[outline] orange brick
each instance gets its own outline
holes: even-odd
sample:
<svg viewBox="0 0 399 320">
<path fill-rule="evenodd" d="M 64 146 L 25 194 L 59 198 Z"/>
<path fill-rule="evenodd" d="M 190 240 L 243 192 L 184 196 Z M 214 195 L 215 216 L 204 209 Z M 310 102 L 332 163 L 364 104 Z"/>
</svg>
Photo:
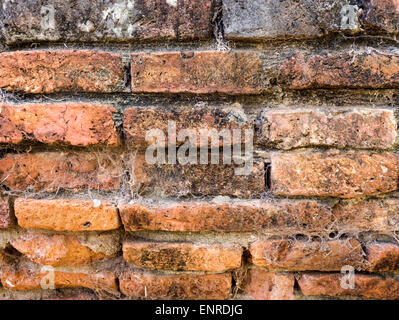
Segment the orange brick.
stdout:
<svg viewBox="0 0 399 320">
<path fill-rule="evenodd" d="M 49 283 L 45 279 L 54 275 L 54 288 L 69 288 L 82 287 L 91 289 L 97 291 L 117 292 L 116 278 L 111 272 L 99 272 L 61 271 L 56 270 L 54 271 L 40 269 L 34 270 L 26 266 L 19 266 L 18 268 L 4 267 L 1 274 L 1 282 L 4 287 L 14 290 L 38 290 L 43 289 L 42 283 L 44 286 L 44 290 Z"/>
<path fill-rule="evenodd" d="M 367 270 L 371 272 L 382 272 L 399 271 L 399 245 L 392 243 L 368 243 L 365 247 L 367 258 L 368 265 L 367 266 Z"/>
<path fill-rule="evenodd" d="M 106 201 L 92 200 L 94 201 L 82 200 L 45 200 L 23 199 L 17 199 L 15 202 L 15 212 L 19 225 L 24 228 L 55 230 L 58 231 L 100 231 L 111 230 L 119 228 L 120 222 L 116 207 Z"/>
<path fill-rule="evenodd" d="M 287 109 L 273 109 L 262 112 L 259 124 L 259 133 L 258 138 L 260 143 L 267 146 L 285 149 L 314 146 L 327 146 L 341 148 L 370 148 L 385 149 L 392 148 L 396 141 L 397 135 L 397 125 L 393 111 L 381 109 L 369 109 L 359 108 L 346 110 L 336 109 L 316 109 L 312 110 L 298 109 L 291 110 Z"/>
<path fill-rule="evenodd" d="M 328 205 L 312 200 L 286 200 L 272 201 L 250 200 L 238 200 L 234 201 L 179 201 L 173 202 L 147 203 L 145 201 L 128 204 L 120 205 L 119 209 L 124 227 L 126 231 L 137 231 L 141 230 L 191 232 L 207 231 L 230 232 L 235 231 L 239 232 L 250 231 L 291 233 L 319 231 L 329 228 L 336 219 L 332 213 Z"/>
<path fill-rule="evenodd" d="M 354 239 L 347 240 L 325 241 L 303 241 L 289 240 L 285 239 L 281 240 L 258 240 L 250 245 L 251 260 L 253 264 L 264 267 L 270 270 L 299 271 L 310 271 L 314 270 L 321 271 L 340 271 L 343 266 L 350 265 L 356 268 L 363 265 L 362 248 L 360 242 Z"/>
<path fill-rule="evenodd" d="M 131 73 L 132 75 L 132 91 L 136 93 L 144 92 L 173 93 L 187 93 L 206 94 L 215 93 L 238 94 L 251 94 L 260 93 L 268 87 L 268 81 L 262 66 L 262 61 L 257 53 L 240 51 L 235 52 L 207 51 L 198 52 L 183 52 L 135 53 L 131 55 L 132 61 Z"/>
<path fill-rule="evenodd" d="M 398 181 L 398 158 L 395 153 L 355 152 L 350 151 L 346 152 L 303 152 L 284 154 L 274 153 L 271 158 L 272 162 L 271 181 L 272 179 L 272 189 L 275 195 L 290 196 L 328 196 L 346 198 L 360 196 L 381 194 L 396 190 Z"/>
<path fill-rule="evenodd" d="M 354 289 L 345 289 L 340 285 L 342 280 L 346 285 L 345 278 L 343 281 L 344 274 L 340 273 L 332 273 L 330 274 L 303 274 L 298 282 L 301 290 L 304 295 L 323 295 L 336 297 L 349 296 L 353 296 L 371 299 L 399 299 L 399 281 L 393 278 L 385 277 L 374 275 L 354 274 Z"/>
<path fill-rule="evenodd" d="M 119 189 L 122 172 L 122 164 L 121 155 L 116 152 L 40 152 L 37 153 L 7 154 L 5 158 L 0 159 L 0 179 L 4 185 L 13 190 L 23 191 L 28 188 L 35 191 L 46 191 L 50 192 L 62 189 L 69 189 L 74 191 L 78 191 L 88 189 L 100 189 L 104 191 L 115 190 Z"/>
<path fill-rule="evenodd" d="M 274 273 L 258 268 L 250 268 L 247 273 L 244 281 L 243 290 L 244 294 L 248 297 L 257 300 L 292 300 L 295 298 L 294 293 L 294 288 L 295 280 L 293 274 L 283 273 Z"/>
<path fill-rule="evenodd" d="M 332 53 L 321 55 L 310 55 L 305 57 L 302 53 L 296 53 L 291 57 L 285 60 L 279 71 L 278 81 L 279 85 L 285 88 L 292 89 L 329 88 L 399 88 L 399 58 L 396 53 L 377 51 L 378 50 L 369 52 L 361 51 L 356 52 Z"/>
<path fill-rule="evenodd" d="M 120 278 L 120 291 L 132 299 L 178 299 L 201 300 L 221 300 L 229 298 L 232 284 L 232 277 L 230 273 L 201 275 L 195 274 L 173 274 L 168 275 L 128 270 L 123 273 Z"/>
<path fill-rule="evenodd" d="M 121 57 L 116 54 L 106 52 L 87 50 L 56 50 L 52 51 L 27 51 L 5 52 L 0 53 L 0 88 L 9 91 L 21 91 L 29 93 L 78 92 L 117 92 L 124 91 L 124 72 Z"/>
<path fill-rule="evenodd" d="M 40 264 L 43 265 L 58 267 L 71 266 L 82 266 L 91 264 L 112 256 L 99 252 L 93 251 L 89 246 L 84 244 L 79 237 L 74 235 L 51 234 L 45 234 L 37 232 L 30 232 L 14 239 L 10 242 L 13 247 L 31 260 Z M 107 242 L 102 244 L 107 247 Z"/>
<path fill-rule="evenodd" d="M 86 146 L 101 144 L 109 146 L 114 146 L 119 145 L 118 137 L 115 125 L 112 119 L 112 113 L 116 111 L 113 106 L 108 106 L 83 103 L 68 103 L 66 104 L 34 104 L 12 105 L 0 104 L 0 143 L 18 144 L 21 143 L 31 143 L 57 144 L 88 147 Z"/>
<path fill-rule="evenodd" d="M 10 218 L 10 214 L 9 199 L 0 197 L 0 229 L 3 228 L 7 228 L 10 226 L 11 222 Z"/>
<path fill-rule="evenodd" d="M 135 267 L 154 269 L 176 270 L 199 271 L 222 272 L 227 270 L 239 268 L 241 264 L 242 248 L 237 245 L 229 245 L 197 243 L 169 242 L 150 242 L 128 241 L 123 244 L 123 255 L 125 260 Z"/>
</svg>

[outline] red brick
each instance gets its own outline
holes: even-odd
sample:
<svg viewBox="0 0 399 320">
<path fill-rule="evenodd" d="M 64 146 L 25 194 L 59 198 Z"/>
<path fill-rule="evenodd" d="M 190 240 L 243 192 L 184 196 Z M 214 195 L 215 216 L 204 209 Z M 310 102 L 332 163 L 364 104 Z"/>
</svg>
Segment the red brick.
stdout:
<svg viewBox="0 0 399 320">
<path fill-rule="evenodd" d="M 124 112 L 124 130 L 127 142 L 132 145 L 137 146 L 147 146 L 156 142 L 157 145 L 168 146 L 168 123 L 169 121 L 175 124 L 177 134 L 183 130 L 188 129 L 195 133 L 197 147 L 206 146 L 210 147 L 211 143 L 207 140 L 201 141 L 200 137 L 205 135 L 199 130 L 215 130 L 219 133 L 225 130 L 230 133 L 232 139 L 222 139 L 222 137 L 218 137 L 219 142 L 217 146 L 229 145 L 237 143 L 245 143 L 245 130 L 253 129 L 253 123 L 247 119 L 247 117 L 243 111 L 230 109 L 224 109 L 220 108 L 216 109 L 189 107 L 191 108 L 158 108 L 152 107 L 148 108 L 142 107 L 137 108 L 130 108 Z M 148 131 L 153 129 L 161 130 L 165 136 L 165 140 L 161 141 L 146 141 L 146 135 Z M 241 134 L 241 139 L 237 138 L 238 141 L 233 140 L 233 134 Z M 176 141 L 177 145 L 181 145 L 185 141 Z"/>
<path fill-rule="evenodd" d="M 132 299 L 178 299 L 201 300 L 221 300 L 229 298 L 232 284 L 232 277 L 230 273 L 201 275 L 197 274 L 159 274 L 136 271 L 129 271 L 124 272 L 119 279 L 121 292 Z"/>
<path fill-rule="evenodd" d="M 120 178 L 122 174 L 122 162 L 121 155 L 115 152 L 40 152 L 37 153 L 7 154 L 5 158 L 0 159 L 0 179 L 4 185 L 13 190 L 23 191 L 28 188 L 37 191 L 56 191 L 60 189 L 69 189 L 75 191 L 87 189 L 115 190 L 119 189 L 120 182 Z"/>
<path fill-rule="evenodd" d="M 13 239 L 10 243 L 17 250 L 29 258 L 29 259 L 42 265 L 58 267 L 85 266 L 113 256 L 115 254 L 108 254 L 98 251 L 99 252 L 93 251 L 78 235 L 51 234 L 47 234 L 36 232 L 30 232 Z M 113 245 L 108 242 L 102 242 L 102 246 Z"/>
<path fill-rule="evenodd" d="M 60 231 L 100 231 L 111 230 L 119 228 L 120 224 L 117 208 L 112 204 L 106 201 L 101 201 L 75 200 L 61 199 L 63 200 L 46 200 L 24 199 L 16 199 L 14 206 L 15 208 L 15 214 L 21 227 L 29 229 L 44 229 Z"/>
<path fill-rule="evenodd" d="M 1 198 L 0 196 L 0 229 L 3 228 L 7 228 L 9 227 L 11 223 L 10 216 L 10 212 L 9 199 L 7 198 Z"/>
<path fill-rule="evenodd" d="M 292 300 L 295 298 L 294 293 L 294 286 L 295 280 L 293 274 L 281 273 L 275 273 L 271 272 L 258 268 L 250 268 L 247 273 L 243 289 L 245 295 L 250 298 L 257 300 Z"/>
<path fill-rule="evenodd" d="M 86 50 L 56 50 L 54 51 L 28 51 L 6 52 L 0 53 L 0 88 L 9 91 L 22 91 L 28 93 L 41 93 L 64 92 L 72 91 L 75 92 L 118 92 L 123 91 L 124 73 L 121 57 L 116 54 L 106 52 Z"/>
<path fill-rule="evenodd" d="M 296 53 L 284 62 L 279 71 L 278 82 L 280 86 L 290 89 L 331 88 L 399 88 L 399 58 L 395 53 L 375 51 L 367 52 L 359 51 L 357 52 L 332 53 L 321 55 L 310 55 L 305 57 L 302 53 Z"/>
<path fill-rule="evenodd" d="M 209 51 L 204 51 L 200 52 L 171 52 L 149 53 L 136 53 L 132 54 L 132 66 L 131 70 L 132 78 L 132 91 L 136 93 L 144 92 L 173 93 L 187 93 L 206 94 L 215 93 L 238 94 L 252 94 L 261 93 L 268 85 L 268 81 L 264 72 L 261 59 L 257 53 L 240 51 L 235 52 Z"/>
<path fill-rule="evenodd" d="M 232 232 L 257 231 L 279 233 L 291 233 L 319 231 L 327 229 L 334 224 L 335 218 L 328 205 L 311 200 L 292 200 L 266 201 L 256 200 L 242 201 L 238 200 L 234 201 L 198 201 L 147 203 L 143 201 L 119 206 L 121 217 L 126 231 L 137 231 L 141 230 L 191 232 L 207 231 Z"/>
<path fill-rule="evenodd" d="M 146 159 L 144 154 L 141 153 L 131 152 L 129 161 L 130 177 L 131 177 L 130 186 L 133 191 L 143 195 L 177 196 L 194 195 L 218 195 L 233 196 L 247 198 L 253 198 L 258 196 L 265 191 L 264 169 L 264 165 L 263 161 L 254 160 L 253 165 L 248 168 L 248 174 L 244 175 L 240 175 L 236 174 L 236 168 L 244 168 L 244 164 L 240 165 L 236 165 L 232 159 L 232 164 L 223 164 L 223 160 L 221 156 L 218 164 L 182 164 L 178 162 L 175 164 L 150 164 Z"/>
<path fill-rule="evenodd" d="M 367 260 L 368 264 L 366 269 L 371 272 L 380 272 L 399 271 L 399 245 L 392 243 L 370 243 L 365 246 L 365 250 L 367 255 Z"/>
<path fill-rule="evenodd" d="M 23 142 L 27 143 L 31 142 L 35 143 L 72 145 L 73 146 L 86 146 L 101 144 L 109 146 L 115 146 L 119 144 L 116 128 L 111 116 L 115 111 L 114 107 L 84 103 L 69 103 L 67 104 L 34 104 L 12 105 L 0 104 L 0 143 L 18 144 Z"/>
<path fill-rule="evenodd" d="M 375 29 L 383 30 L 388 32 L 395 33 L 399 31 L 399 4 L 397 0 L 367 0 L 365 4 L 361 20 L 365 27 Z"/>
<path fill-rule="evenodd" d="M 383 149 L 392 148 L 395 143 L 397 136 L 397 125 L 393 111 L 381 109 L 360 109 L 348 109 L 344 110 L 340 109 L 331 110 L 321 109 L 307 110 L 303 109 L 293 110 L 284 109 L 272 110 L 267 110 L 262 112 L 259 127 L 259 140 L 263 145 L 285 149 L 313 146 L 326 146 L 342 148 L 372 148 Z"/>
<path fill-rule="evenodd" d="M 374 275 L 354 274 L 354 282 L 355 286 L 354 289 L 345 289 L 341 287 L 341 280 L 346 284 L 345 280 L 342 280 L 345 274 L 337 273 L 331 274 L 306 274 L 302 275 L 298 282 L 302 293 L 306 295 L 324 295 L 337 297 L 346 296 L 353 296 L 371 299 L 399 299 L 399 283 L 396 279 Z"/>
<path fill-rule="evenodd" d="M 282 239 L 274 240 L 258 240 L 250 245 L 251 262 L 256 265 L 264 267 L 270 270 L 297 271 L 340 271 L 344 265 L 350 265 L 354 267 L 359 267 L 363 265 L 362 248 L 360 242 L 354 239 L 347 240 L 325 241 L 302 241 Z"/>
<path fill-rule="evenodd" d="M 397 155 L 393 153 L 357 152 L 347 151 L 349 152 L 302 152 L 286 154 L 282 154 L 276 153 L 272 155 L 272 169 L 271 173 L 272 189 L 275 195 L 292 196 L 328 196 L 345 198 L 386 193 L 397 189 L 398 175 L 398 159 Z"/>
<path fill-rule="evenodd" d="M 123 244 L 123 255 L 125 260 L 135 267 L 154 269 L 175 270 L 198 271 L 223 272 L 231 269 L 235 269 L 241 267 L 242 248 L 237 245 L 225 245 L 217 244 L 195 243 L 171 242 L 156 242 L 128 241 Z"/>
</svg>

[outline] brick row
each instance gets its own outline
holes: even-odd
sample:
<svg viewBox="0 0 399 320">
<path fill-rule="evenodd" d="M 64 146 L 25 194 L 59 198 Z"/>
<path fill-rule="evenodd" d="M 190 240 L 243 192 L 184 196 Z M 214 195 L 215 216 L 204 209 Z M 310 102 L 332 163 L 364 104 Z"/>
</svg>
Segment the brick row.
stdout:
<svg viewBox="0 0 399 320">
<path fill-rule="evenodd" d="M 215 2 L 211 0 L 200 1 L 186 0 L 177 2 L 166 0 L 138 0 L 134 1 L 126 0 L 115 3 L 110 3 L 104 0 L 98 1 L 94 4 L 87 0 L 82 1 L 77 5 L 70 1 L 55 0 L 48 3 L 42 3 L 38 0 L 31 0 L 27 3 L 22 0 L 6 2 L 3 7 L 0 31 L 8 44 L 45 41 L 66 42 L 76 41 L 91 42 L 145 40 L 171 40 L 210 39 L 212 35 Z M 248 40 L 260 40 L 320 37 L 330 33 L 344 32 L 353 33 L 360 32 L 361 28 L 389 32 L 397 32 L 398 14 L 396 1 L 392 0 L 381 1 L 373 0 L 363 0 L 354 5 L 351 1 L 345 0 L 334 1 L 308 0 L 297 1 L 294 5 L 288 0 L 281 1 L 269 0 L 243 1 L 223 0 L 223 20 L 225 27 L 225 35 L 227 39 Z"/>
<path fill-rule="evenodd" d="M 136 93 L 185 93 L 206 94 L 219 93 L 232 95 L 245 94 L 261 94 L 271 89 L 276 79 L 278 85 L 284 89 L 341 88 L 398 88 L 398 57 L 393 50 L 359 50 L 318 54 L 305 53 L 297 51 L 290 56 L 283 54 L 281 60 L 271 65 L 265 54 L 255 51 L 190 51 L 174 52 L 137 52 L 131 54 L 131 92 Z M 119 54 L 108 52 L 88 50 L 61 50 L 4 52 L 0 53 L 0 88 L 7 91 L 20 91 L 28 93 L 78 92 L 128 92 L 125 83 L 127 65 Z"/>
<path fill-rule="evenodd" d="M 327 146 L 341 148 L 372 149 L 389 149 L 395 146 L 397 137 L 397 123 L 393 110 L 357 108 L 345 109 L 315 109 L 311 110 L 301 109 L 264 109 L 255 121 L 241 109 L 192 107 L 180 108 L 146 107 L 138 107 L 125 110 L 123 116 L 123 127 L 127 145 L 138 148 L 147 147 L 155 144 L 166 147 L 170 144 L 183 145 L 186 129 L 190 130 L 190 144 L 196 147 L 213 148 L 242 143 L 251 143 L 250 130 L 256 131 L 254 142 L 263 147 L 269 147 L 287 150 L 302 147 Z M 58 104 L 27 104 L 15 105 L 1 104 L 0 109 L 0 143 L 12 145 L 34 143 L 53 145 L 65 145 L 85 147 L 99 145 L 112 147 L 121 145 L 121 138 L 112 117 L 117 112 L 113 106 L 85 103 L 60 103 Z M 155 130 L 162 131 L 162 135 L 151 135 Z M 169 137 L 169 133 L 176 132 L 176 138 Z"/>
<path fill-rule="evenodd" d="M 372 199 L 360 200 L 340 201 L 332 207 L 326 203 L 310 200 L 276 200 L 272 201 L 250 200 L 189 201 L 149 203 L 144 201 L 128 204 L 120 204 L 119 209 L 125 231 L 139 231 L 143 230 L 158 231 L 193 232 L 213 231 L 222 232 L 266 232 L 283 235 L 291 235 L 300 233 L 313 234 L 321 233 L 327 234 L 339 231 L 343 233 L 356 233 L 360 231 L 372 230 L 378 232 L 399 231 L 399 221 L 397 213 L 399 205 L 398 199 Z M 14 206 L 19 226 L 30 229 L 44 229 L 56 231 L 101 231 L 118 229 L 121 225 L 116 207 L 110 201 L 67 199 L 47 200 L 25 199 L 16 199 Z"/>
</svg>

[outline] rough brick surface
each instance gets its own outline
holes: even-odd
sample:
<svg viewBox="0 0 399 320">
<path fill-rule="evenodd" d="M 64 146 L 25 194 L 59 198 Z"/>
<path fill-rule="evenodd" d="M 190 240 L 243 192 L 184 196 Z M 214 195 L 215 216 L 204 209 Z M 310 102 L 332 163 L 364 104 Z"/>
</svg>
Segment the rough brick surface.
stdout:
<svg viewBox="0 0 399 320">
<path fill-rule="evenodd" d="M 343 266 L 350 265 L 356 268 L 363 265 L 362 248 L 360 242 L 354 239 L 347 240 L 325 241 L 299 241 L 291 239 L 285 239 L 281 240 L 259 240 L 251 244 L 250 248 L 251 260 L 253 264 L 264 267 L 270 270 L 297 271 L 310 271 L 314 270 L 321 271 L 340 271 Z"/>
<path fill-rule="evenodd" d="M 368 0 L 364 2 L 364 10 L 362 15 L 361 20 L 365 27 L 384 30 L 388 32 L 395 32 L 395 33 L 399 31 L 399 3 L 395 0 Z"/>
<path fill-rule="evenodd" d="M 91 201 L 85 200 L 45 200 L 23 199 L 17 199 L 14 204 L 15 208 L 15 214 L 21 227 L 29 229 L 44 229 L 60 231 L 101 231 L 117 229 L 120 225 L 119 217 L 115 206 L 105 201 L 95 200 Z"/>
<path fill-rule="evenodd" d="M 10 217 L 10 212 L 9 199 L 0 197 L 0 229 L 9 227 L 11 222 Z"/>
<path fill-rule="evenodd" d="M 121 157 L 119 153 L 103 152 L 41 152 L 35 153 L 7 154 L 6 158 L 0 159 L 0 179 L 4 185 L 13 190 L 17 190 L 22 191 L 28 189 L 34 191 L 56 191 L 60 189 L 70 189 L 76 191 L 92 188 L 90 189 L 114 190 L 119 189 L 121 172 Z"/>
<path fill-rule="evenodd" d="M 272 202 L 256 200 L 246 201 L 215 201 L 209 202 L 203 201 L 154 203 L 139 202 L 130 204 L 120 205 L 119 209 L 125 230 L 130 231 L 149 230 L 158 231 L 189 231 L 193 232 L 208 231 L 230 232 L 235 231 L 261 231 L 293 233 L 317 231 L 330 228 L 335 219 L 328 205 L 311 200 L 289 201 L 285 200 Z"/>
<path fill-rule="evenodd" d="M 128 270 L 123 273 L 120 278 L 120 291 L 132 299 L 180 299 L 201 300 L 203 299 L 216 300 L 229 299 L 232 279 L 231 273 L 202 275 L 192 274 L 176 274 L 172 275 L 149 273 L 145 273 L 138 271 L 132 271 Z"/>
<path fill-rule="evenodd" d="M 200 243 L 166 242 L 150 242 L 128 241 L 123 244 L 123 253 L 124 259 L 134 267 L 154 269 L 175 270 L 198 271 L 221 272 L 241 267 L 242 248 L 237 245 L 224 245 Z"/>
<path fill-rule="evenodd" d="M 101 252 L 95 252 L 81 240 L 78 236 L 57 234 L 53 235 L 33 232 L 31 233 L 25 234 L 12 240 L 11 245 L 17 250 L 33 261 L 43 265 L 58 267 L 82 266 L 91 264 L 101 260 L 107 257 L 107 255 Z M 102 244 L 106 246 L 107 242 Z"/>
<path fill-rule="evenodd" d="M 372 195 L 384 193 L 396 190 L 398 181 L 398 159 L 397 155 L 393 153 L 355 152 L 347 151 L 349 152 L 305 152 L 286 154 L 279 154 L 277 153 L 272 155 L 272 171 L 271 175 L 273 192 L 277 195 L 296 196 L 330 196 L 348 198 L 365 195 Z"/>
<path fill-rule="evenodd" d="M 371 275 L 355 274 L 354 289 L 344 289 L 341 285 L 341 281 L 345 282 L 342 278 L 344 275 L 340 273 L 334 274 L 306 274 L 302 275 L 298 282 L 302 293 L 306 295 L 324 295 L 336 297 L 350 296 L 354 296 L 372 299 L 399 299 L 399 281 L 393 278 Z"/>
<path fill-rule="evenodd" d="M 168 146 L 168 132 L 172 125 L 176 127 L 176 134 L 186 129 L 191 130 L 194 135 L 195 146 L 202 147 L 217 147 L 245 142 L 245 130 L 253 130 L 253 125 L 242 110 L 222 108 L 213 109 L 192 107 L 188 108 L 130 108 L 124 112 L 124 122 L 123 126 L 126 137 L 128 143 L 134 146 L 147 146 L 153 144 L 164 146 Z M 161 130 L 164 134 L 164 138 L 160 141 L 155 138 L 146 140 L 146 135 L 151 130 Z M 208 130 L 211 137 L 215 136 L 217 139 L 214 145 L 207 139 L 203 139 L 205 130 Z M 215 130 L 221 134 L 227 131 L 231 137 L 224 137 L 217 134 L 213 135 L 211 130 Z M 180 139 L 173 140 L 172 144 L 182 145 L 185 141 L 182 136 Z M 238 138 L 233 138 L 236 133 Z"/>
<path fill-rule="evenodd" d="M 30 143 L 59 144 L 77 146 L 86 146 L 101 144 L 109 146 L 115 146 L 119 144 L 118 137 L 115 125 L 112 119 L 112 115 L 116 110 L 111 106 L 98 105 L 82 103 L 70 103 L 66 104 L 44 104 L 0 105 L 0 143 L 16 144 L 23 143 Z"/>
<path fill-rule="evenodd" d="M 261 161 L 255 161 L 249 169 L 247 175 L 237 175 L 235 168 L 244 168 L 244 165 L 228 164 L 223 164 L 223 159 L 220 159 L 219 164 L 179 164 L 149 164 L 144 154 L 134 152 L 130 155 L 129 164 L 132 189 L 142 195 L 147 195 L 160 193 L 167 196 L 202 195 L 217 195 L 234 196 L 247 198 L 256 197 L 265 190 L 264 169 L 264 163 Z"/>
<path fill-rule="evenodd" d="M 371 230 L 376 232 L 393 231 L 399 231 L 399 217 L 397 213 L 399 209 L 399 203 L 398 199 L 370 199 L 368 200 L 347 200 L 337 203 L 332 210 L 333 214 L 337 219 L 335 224 L 336 228 L 344 232 L 347 231 L 349 232 L 357 230 Z"/>
<path fill-rule="evenodd" d="M 231 0 L 223 0 L 223 7 L 225 31 L 227 39 L 253 40 L 291 38 L 304 38 L 319 37 L 331 32 L 337 32 L 343 30 L 354 31 L 358 31 L 360 26 L 357 17 L 357 10 L 353 5 L 354 17 L 353 24 L 341 25 L 343 7 L 350 5 L 348 0 L 329 1 L 321 0 L 301 0 L 293 2 L 288 0 L 245 0 L 241 1 Z"/>
<path fill-rule="evenodd" d="M 98 291 L 117 292 L 117 287 L 115 277 L 111 272 L 98 272 L 64 271 L 51 271 L 38 268 L 36 271 L 27 266 L 21 266 L 16 269 L 9 267 L 2 267 L 1 282 L 4 287 L 14 290 L 38 290 L 48 288 L 49 282 L 46 283 L 46 279 L 42 279 L 54 275 L 54 288 L 66 288 L 83 287 Z"/>
<path fill-rule="evenodd" d="M 263 145 L 286 149 L 313 146 L 327 146 L 341 148 L 374 148 L 381 149 L 392 148 L 396 142 L 397 134 L 397 125 L 393 111 L 381 109 L 369 109 L 357 108 L 355 109 L 342 110 L 321 109 L 309 110 L 303 109 L 289 110 L 285 109 L 275 110 L 266 110 L 262 113 L 258 122 L 259 134 L 259 140 Z"/>
<path fill-rule="evenodd" d="M 253 268 L 248 271 L 244 281 L 243 291 L 246 296 L 252 299 L 259 300 L 294 300 L 294 284 L 295 282 L 293 274 L 283 273 L 274 273 L 258 268 Z"/>
<path fill-rule="evenodd" d="M 246 52 L 240 51 L 234 52 L 206 51 L 199 51 L 195 52 L 171 52 L 149 53 L 135 53 L 131 55 L 132 63 L 131 73 L 132 75 L 132 91 L 138 93 L 142 92 L 175 93 L 188 93 L 207 94 L 214 93 L 237 94 L 251 94 L 260 93 L 268 87 L 270 81 L 267 77 L 267 73 L 263 68 L 262 61 L 259 55 L 254 52 Z"/>
<path fill-rule="evenodd" d="M 280 68 L 278 82 L 283 88 L 294 89 L 327 88 L 399 88 L 399 57 L 393 52 L 377 50 L 368 50 L 370 51 L 336 52 L 320 55 L 313 55 L 305 56 L 304 54 L 297 52 L 285 61 Z"/>
<path fill-rule="evenodd" d="M 92 1 L 88 0 L 80 0 L 80 2 L 56 0 L 41 1 L 37 0 L 19 0 L 15 1 L 6 1 L 3 5 L 3 32 L 8 43 L 23 42 L 52 41 L 110 41 L 176 39 L 181 40 L 197 38 L 210 38 L 212 30 L 213 6 L 213 0 L 196 1 L 192 0 L 175 1 L 157 0 L 123 0 L 119 1 L 109 0 Z"/>
<path fill-rule="evenodd" d="M 380 272 L 399 271 L 399 245 L 392 243 L 372 243 L 366 245 L 365 249 L 367 257 L 367 263 L 368 261 L 367 270 L 373 272 Z"/>
<path fill-rule="evenodd" d="M 30 51 L 4 52 L 0 53 L 0 88 L 9 91 L 22 91 L 28 93 L 32 93 L 75 92 L 117 92 L 124 91 L 124 72 L 121 57 L 116 54 L 101 51 L 81 50 L 55 50 L 53 51 Z"/>
</svg>

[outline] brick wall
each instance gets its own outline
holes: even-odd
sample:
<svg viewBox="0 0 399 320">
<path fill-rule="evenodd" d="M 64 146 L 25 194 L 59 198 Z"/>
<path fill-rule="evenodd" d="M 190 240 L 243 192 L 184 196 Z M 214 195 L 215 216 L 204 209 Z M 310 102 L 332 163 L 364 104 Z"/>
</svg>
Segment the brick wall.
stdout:
<svg viewBox="0 0 399 320">
<path fill-rule="evenodd" d="M 18 0 L 1 2 L 0 11 L 0 299 L 298 299 L 345 298 L 399 299 L 399 243 L 398 145 L 399 63 L 398 45 L 399 5 L 397 0 L 104 0 L 98 1 Z M 253 143 L 252 162 L 248 174 L 237 174 L 240 163 L 172 162 L 169 152 L 186 142 L 173 140 L 167 128 L 174 121 L 178 133 L 187 128 L 195 133 L 196 160 L 202 151 L 223 150 Z M 148 132 L 155 129 L 166 133 L 161 143 L 168 155 L 166 164 L 149 163 L 146 154 L 151 143 L 146 137 Z M 254 139 L 219 139 L 211 146 L 200 139 L 203 129 L 221 132 L 254 132 Z"/>
</svg>

